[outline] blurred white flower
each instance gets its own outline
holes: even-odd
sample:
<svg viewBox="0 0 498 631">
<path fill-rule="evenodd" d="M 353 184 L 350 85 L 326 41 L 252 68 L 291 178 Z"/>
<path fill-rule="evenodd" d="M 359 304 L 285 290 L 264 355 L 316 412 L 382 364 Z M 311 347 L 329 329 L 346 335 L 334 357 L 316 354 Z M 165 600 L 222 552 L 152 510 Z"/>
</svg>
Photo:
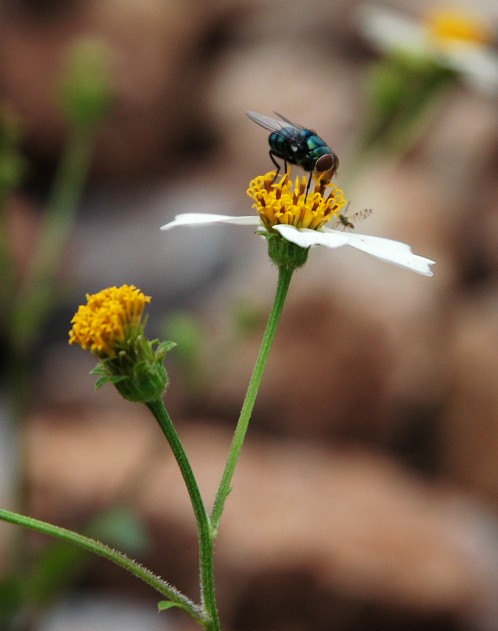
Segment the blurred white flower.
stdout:
<svg viewBox="0 0 498 631">
<path fill-rule="evenodd" d="M 427 57 L 455 71 L 476 88 L 491 95 L 498 94 L 498 55 L 490 48 L 491 30 L 485 22 L 469 11 L 459 8 L 434 10 L 423 18 L 419 19 L 387 8 L 369 4 L 360 6 L 358 13 L 360 29 L 365 37 L 382 53 L 401 52 L 420 57 Z"/>
</svg>

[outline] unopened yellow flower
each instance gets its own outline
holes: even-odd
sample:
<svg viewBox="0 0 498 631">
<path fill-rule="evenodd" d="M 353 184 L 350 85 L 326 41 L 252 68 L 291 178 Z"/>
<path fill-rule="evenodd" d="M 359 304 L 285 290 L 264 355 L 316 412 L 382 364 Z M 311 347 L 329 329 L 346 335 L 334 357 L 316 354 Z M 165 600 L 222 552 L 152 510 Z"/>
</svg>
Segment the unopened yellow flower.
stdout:
<svg viewBox="0 0 498 631">
<path fill-rule="evenodd" d="M 176 345 L 172 342 L 161 342 L 157 340 L 149 340 L 145 335 L 145 321 L 142 317 L 145 305 L 152 300 L 132 284 L 105 289 L 95 294 L 87 295 L 87 304 L 80 306 L 72 321 L 69 343 L 80 345 L 83 350 L 89 350 L 99 358 L 99 362 L 91 374 L 98 375 L 97 389 L 107 383 L 112 383 L 126 400 L 145 403 L 157 400 L 163 396 L 168 382 L 167 374 L 163 364 L 166 353 Z"/>
<path fill-rule="evenodd" d="M 328 222 L 339 216 L 341 209 L 347 204 L 342 190 L 332 183 L 327 186 L 328 191 L 324 196 L 325 186 L 317 182 L 313 192 L 306 192 L 308 177 L 304 176 L 296 177 L 294 181 L 290 179 L 288 171 L 279 181 L 275 181 L 276 172 L 272 171 L 264 175 L 259 176 L 251 181 L 247 193 L 256 202 L 252 205 L 257 211 L 264 226 L 270 232 L 275 225 L 282 224 L 292 225 L 299 229 L 307 229 L 318 230 Z"/>
<path fill-rule="evenodd" d="M 99 357 L 114 357 L 130 337 L 132 338 L 137 335 L 141 326 L 145 304 L 150 302 L 151 298 L 145 295 L 133 285 L 124 285 L 120 287 L 111 287 L 91 295 L 87 294 L 87 304 L 80 306 L 71 322 L 73 326 L 70 332 L 69 344 L 78 344 L 85 350 L 89 350 Z"/>
</svg>

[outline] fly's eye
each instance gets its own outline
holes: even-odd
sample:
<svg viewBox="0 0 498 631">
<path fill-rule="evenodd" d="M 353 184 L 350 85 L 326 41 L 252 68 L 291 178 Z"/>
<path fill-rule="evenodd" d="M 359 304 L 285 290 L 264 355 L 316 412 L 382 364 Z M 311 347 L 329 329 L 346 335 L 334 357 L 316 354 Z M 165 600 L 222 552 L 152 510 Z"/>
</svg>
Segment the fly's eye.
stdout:
<svg viewBox="0 0 498 631">
<path fill-rule="evenodd" d="M 332 154 L 325 154 L 320 157 L 316 162 L 314 167 L 316 171 L 321 172 L 329 171 L 329 170 L 337 168 L 337 157 Z"/>
</svg>

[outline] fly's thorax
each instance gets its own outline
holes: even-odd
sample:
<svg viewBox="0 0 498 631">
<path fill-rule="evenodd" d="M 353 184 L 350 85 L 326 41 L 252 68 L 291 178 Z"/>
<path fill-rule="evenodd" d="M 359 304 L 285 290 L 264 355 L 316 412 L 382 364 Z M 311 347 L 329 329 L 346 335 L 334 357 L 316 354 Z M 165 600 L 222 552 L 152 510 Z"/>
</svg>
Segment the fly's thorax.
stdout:
<svg viewBox="0 0 498 631">
<path fill-rule="evenodd" d="M 268 140 L 272 152 L 278 157 L 292 164 L 303 166 L 303 160 L 305 160 L 309 150 L 307 142 L 307 137 L 313 133 L 308 130 L 303 129 L 301 130 L 294 130 L 292 134 L 284 135 L 280 133 L 271 133 Z"/>
<path fill-rule="evenodd" d="M 289 163 L 299 166 L 306 171 L 310 172 L 314 170 L 317 160 L 326 154 L 331 154 L 335 157 L 331 149 L 313 130 L 301 129 L 295 132 L 292 139 L 276 132 L 269 135 L 269 144 L 272 151 L 275 155 Z"/>
</svg>

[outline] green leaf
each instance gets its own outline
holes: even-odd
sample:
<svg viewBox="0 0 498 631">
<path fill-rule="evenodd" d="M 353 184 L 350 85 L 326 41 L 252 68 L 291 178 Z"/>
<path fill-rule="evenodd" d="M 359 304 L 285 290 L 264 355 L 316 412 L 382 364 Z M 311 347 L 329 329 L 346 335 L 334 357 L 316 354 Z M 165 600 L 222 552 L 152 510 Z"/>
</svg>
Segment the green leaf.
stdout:
<svg viewBox="0 0 498 631">
<path fill-rule="evenodd" d="M 123 506 L 110 509 L 94 518 L 87 528 L 88 533 L 95 538 L 103 540 L 116 547 L 135 554 L 144 552 L 148 549 L 150 542 L 150 538 L 145 525 L 143 521 L 137 513 L 133 509 Z"/>
<path fill-rule="evenodd" d="M 163 600 L 158 603 L 158 612 L 163 612 L 175 607 L 180 609 L 185 610 L 185 607 L 180 603 L 176 603 L 172 601 L 167 600 Z"/>
<path fill-rule="evenodd" d="M 0 623 L 7 626 L 8 622 L 13 619 L 15 614 L 21 607 L 23 603 L 23 587 L 21 577 L 13 576 L 9 576 L 0 581 Z"/>
<path fill-rule="evenodd" d="M 63 542 L 55 542 L 43 549 L 34 561 L 28 573 L 23 579 L 24 593 L 24 605 L 32 608 L 48 605 L 59 597 L 64 590 L 82 573 L 90 561 L 90 557 L 81 549 L 69 543 Z"/>
<path fill-rule="evenodd" d="M 261 307 L 250 303 L 246 301 L 244 302 L 240 301 L 235 305 L 231 315 L 234 332 L 238 337 L 246 338 L 264 327 L 267 316 Z"/>
</svg>

